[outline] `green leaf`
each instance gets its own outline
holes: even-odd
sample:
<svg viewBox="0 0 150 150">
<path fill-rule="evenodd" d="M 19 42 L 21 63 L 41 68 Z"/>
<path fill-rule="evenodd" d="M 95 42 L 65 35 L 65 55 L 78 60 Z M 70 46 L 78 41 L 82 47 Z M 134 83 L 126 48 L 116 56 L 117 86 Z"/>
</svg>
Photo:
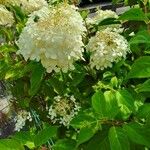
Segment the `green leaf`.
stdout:
<svg viewBox="0 0 150 150">
<path fill-rule="evenodd" d="M 22 99 L 22 98 L 26 93 L 26 91 L 24 87 L 28 84 L 26 83 L 24 83 L 24 81 L 20 79 L 18 80 L 17 81 L 14 87 L 11 87 L 11 91 L 13 95 L 16 95 L 14 96 L 18 99 Z M 19 100 L 19 102 L 20 102 L 20 101 Z"/>
<path fill-rule="evenodd" d="M 1 53 L 5 53 L 8 52 L 6 53 L 11 52 L 16 52 L 17 48 L 14 46 L 6 44 L 2 45 L 0 47 L 0 51 Z"/>
<path fill-rule="evenodd" d="M 150 104 L 146 104 L 142 105 L 139 109 L 137 113 L 137 117 L 141 118 L 145 118 L 149 117 L 150 113 Z"/>
<path fill-rule="evenodd" d="M 118 87 L 118 81 L 117 77 L 113 77 L 113 79 L 112 77 L 110 82 L 112 86 L 113 87 Z"/>
<path fill-rule="evenodd" d="M 149 128 L 145 128 L 145 127 L 137 123 L 129 123 L 131 124 L 124 125 L 123 128 L 126 132 L 131 141 L 132 141 L 138 144 L 148 146 L 146 147 L 150 147 L 150 135 L 149 137 L 150 133 L 150 129 Z"/>
<path fill-rule="evenodd" d="M 23 145 L 22 145 L 16 141 L 11 139 L 1 139 L 0 142 L 0 150 L 24 150 L 24 149 Z"/>
<path fill-rule="evenodd" d="M 99 91 L 95 93 L 92 98 L 92 106 L 96 113 L 98 113 L 100 118 L 107 118 L 112 119 L 116 116 L 119 111 L 119 106 L 118 108 L 117 101 L 115 95 L 115 93 L 111 91 L 106 91 L 104 94 L 100 91 Z M 110 113 L 111 112 L 113 113 Z"/>
<path fill-rule="evenodd" d="M 119 17 L 119 20 L 128 21 L 143 21 L 148 22 L 148 19 L 144 13 L 141 9 L 142 8 L 132 8 L 130 9 L 124 13 Z"/>
<path fill-rule="evenodd" d="M 116 96 L 118 104 L 118 105 L 120 108 L 121 114 L 123 118 L 123 119 L 127 119 L 132 112 L 135 111 L 134 99 L 130 93 L 126 90 L 120 90 L 116 92 Z"/>
<path fill-rule="evenodd" d="M 42 94 L 51 98 L 55 97 L 55 94 L 57 93 L 55 93 L 53 88 L 50 83 L 46 80 L 44 80 L 42 84 L 42 90 L 41 88 L 42 91 L 40 92 L 44 93 Z"/>
<path fill-rule="evenodd" d="M 111 150 L 130 150 L 130 145 L 128 139 L 128 138 L 124 132 L 122 128 L 118 127 L 111 127 L 109 131 L 109 136 L 108 134 L 110 144 Z"/>
<path fill-rule="evenodd" d="M 76 142 L 73 140 L 65 139 L 61 139 L 57 141 L 53 147 L 54 150 L 76 150 Z"/>
<path fill-rule="evenodd" d="M 90 13 L 88 9 L 86 10 L 82 10 L 80 13 L 82 17 L 84 20 L 88 17 L 89 13 Z"/>
<path fill-rule="evenodd" d="M 37 62 L 31 61 L 25 65 L 23 69 L 23 71 L 24 73 L 31 72 L 37 67 Z"/>
<path fill-rule="evenodd" d="M 35 147 L 33 139 L 33 136 L 29 133 L 31 132 L 20 131 L 22 132 L 17 132 L 12 138 L 21 143 L 21 144 L 26 146 L 31 149 Z"/>
<path fill-rule="evenodd" d="M 108 116 L 107 115 L 106 107 L 106 103 L 104 95 L 101 91 L 99 91 L 95 93 L 92 97 L 92 106 L 96 113 L 98 113 L 101 118 L 104 117 Z"/>
<path fill-rule="evenodd" d="M 146 78 L 150 77 L 150 56 L 143 56 L 141 57 L 135 61 L 131 68 L 131 69 L 127 77 L 128 78 Z"/>
<path fill-rule="evenodd" d="M 100 22 L 98 19 L 96 22 L 97 25 L 100 26 L 110 25 L 115 24 L 120 24 L 120 22 L 114 18 L 107 18 L 103 20 L 100 19 Z"/>
<path fill-rule="evenodd" d="M 11 80 L 15 80 L 19 78 L 23 77 L 24 73 L 23 75 L 24 71 L 22 68 L 25 66 L 21 64 L 23 63 L 21 62 L 19 62 L 11 66 L 10 67 L 8 71 L 7 71 L 5 75 L 5 79 L 8 80 L 8 79 Z"/>
<path fill-rule="evenodd" d="M 134 143 L 130 141 L 130 149 L 133 150 L 146 150 L 145 147 L 145 146 Z"/>
<path fill-rule="evenodd" d="M 137 87 L 136 91 L 139 92 L 150 92 L 150 79 L 149 79 L 142 84 Z"/>
<path fill-rule="evenodd" d="M 86 74 L 85 70 L 79 65 L 77 64 L 75 64 L 75 70 L 71 71 L 70 75 L 69 75 L 72 80 L 71 83 L 71 85 L 76 86 L 82 82 Z"/>
<path fill-rule="evenodd" d="M 80 145 L 80 144 L 85 142 L 89 140 L 100 128 L 101 130 L 101 126 L 100 121 L 97 120 L 94 115 L 92 111 L 91 110 L 87 110 L 83 112 L 79 112 L 79 114 L 71 121 L 70 125 L 75 128 L 78 129 L 80 129 L 80 131 L 77 137 L 77 141 L 78 143 L 76 144 Z"/>
<path fill-rule="evenodd" d="M 6 81 L 7 79 L 11 80 L 15 80 L 20 78 L 24 76 L 26 76 L 27 73 L 29 73 L 37 67 L 37 63 L 31 61 L 31 62 L 26 64 L 22 64 L 22 62 L 19 62 L 13 65 L 9 65 L 9 69 L 7 66 L 5 69 L 7 68 L 7 69 L 5 76 Z"/>
<path fill-rule="evenodd" d="M 17 5 L 10 7 L 12 12 L 14 12 L 14 16 L 17 21 L 17 22 L 21 22 L 25 21 L 26 17 L 24 12 L 23 11 L 20 6 L 15 6 Z"/>
<path fill-rule="evenodd" d="M 48 81 L 49 84 L 54 88 L 55 92 L 56 92 L 61 95 L 65 94 L 64 93 L 65 86 L 63 82 L 59 80 L 55 77 L 51 77 Z"/>
<path fill-rule="evenodd" d="M 115 94 L 115 92 L 111 91 L 106 91 L 104 94 L 105 99 L 106 103 L 106 105 L 107 117 L 110 119 L 114 119 L 117 114 L 118 114 L 119 110 L 119 108 Z"/>
<path fill-rule="evenodd" d="M 46 143 L 49 139 L 56 135 L 57 131 L 57 127 L 53 126 L 48 126 L 50 127 L 47 127 L 39 132 L 35 137 L 34 140 L 35 146 L 41 146 L 41 145 Z"/>
<path fill-rule="evenodd" d="M 81 128 L 79 133 L 77 137 L 77 145 L 79 145 L 87 141 L 92 138 L 97 131 L 98 131 L 99 127 L 99 122 L 97 122 L 99 121 L 95 122 L 91 124 L 88 126 Z"/>
<path fill-rule="evenodd" d="M 31 96 L 35 95 L 38 90 L 39 90 L 41 83 L 41 82 L 43 79 L 43 78 L 45 71 L 41 64 L 37 64 L 32 73 L 30 81 L 31 85 L 30 90 L 29 88 L 29 93 Z"/>
<path fill-rule="evenodd" d="M 108 133 L 109 127 L 105 127 L 107 126 L 103 127 L 103 130 L 99 131 L 97 131 L 99 132 L 95 134 L 86 145 L 85 148 L 85 150 L 93 150 L 94 147 L 94 150 L 110 150 L 110 146 L 108 138 Z"/>
<path fill-rule="evenodd" d="M 0 63 L 0 79 L 3 79 L 4 78 L 6 73 L 10 68 L 10 66 L 3 60 L 1 60 Z"/>
<path fill-rule="evenodd" d="M 80 129 L 88 126 L 92 126 L 90 125 L 97 122 L 97 121 L 94 117 L 87 114 L 80 114 L 76 116 L 70 123 L 71 126 L 75 128 L 80 128 Z"/>
<path fill-rule="evenodd" d="M 134 99 L 130 93 L 126 90 L 125 89 L 123 90 L 118 90 L 116 94 L 116 98 L 117 98 L 119 106 L 124 105 L 131 110 L 134 111 Z"/>
<path fill-rule="evenodd" d="M 146 30 L 138 32 L 135 36 L 131 38 L 129 43 L 132 44 L 150 44 L 150 33 Z"/>
</svg>

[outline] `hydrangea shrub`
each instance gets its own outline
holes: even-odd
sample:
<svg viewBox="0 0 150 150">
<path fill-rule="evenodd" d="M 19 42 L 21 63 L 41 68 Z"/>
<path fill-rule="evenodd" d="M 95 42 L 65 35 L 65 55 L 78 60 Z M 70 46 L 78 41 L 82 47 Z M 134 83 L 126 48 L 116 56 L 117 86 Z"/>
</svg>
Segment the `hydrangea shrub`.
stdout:
<svg viewBox="0 0 150 150">
<path fill-rule="evenodd" d="M 83 11 L 74 5 L 77 1 L 55 0 L 51 1 L 41 0 L 0 0 L 0 90 L 0 94 L 6 91 L 7 94 L 0 95 L 0 137 L 6 137 L 0 140 L 0 150 L 28 150 L 32 149 L 43 150 L 134 150 L 148 150 L 150 147 L 150 100 L 150 51 L 150 17 L 149 15 L 150 1 L 134 1 L 126 0 L 125 4 L 132 6 L 129 10 L 120 15 L 110 10 L 97 10 L 94 17 L 90 18 L 88 11 Z M 2 91 L 1 82 L 5 85 Z"/>
</svg>

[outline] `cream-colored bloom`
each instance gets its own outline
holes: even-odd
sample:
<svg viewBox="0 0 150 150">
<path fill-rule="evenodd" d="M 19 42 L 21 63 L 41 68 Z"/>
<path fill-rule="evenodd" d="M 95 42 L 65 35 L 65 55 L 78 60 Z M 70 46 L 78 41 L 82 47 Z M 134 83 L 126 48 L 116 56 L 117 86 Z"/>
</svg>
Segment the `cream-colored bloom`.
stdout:
<svg viewBox="0 0 150 150">
<path fill-rule="evenodd" d="M 78 114 L 78 112 L 80 109 L 80 107 L 76 101 L 74 97 L 75 96 L 71 96 L 65 95 L 67 96 L 63 97 L 58 96 L 54 98 L 54 102 L 53 103 L 50 107 L 49 110 L 49 114 L 48 116 L 54 124 L 55 123 L 57 122 L 64 125 L 65 126 L 69 126 L 70 121 L 74 118 L 74 116 Z"/>
<path fill-rule="evenodd" d="M 101 10 L 99 9 L 96 13 L 96 14 L 95 16 L 90 18 L 88 17 L 86 20 L 87 26 L 89 26 L 89 27 L 94 24 L 97 24 L 106 19 L 111 18 L 117 19 L 119 17 L 116 13 L 116 12 L 109 10 Z M 99 30 L 102 30 L 107 28 L 111 31 L 114 31 L 120 33 L 123 31 L 123 28 L 120 27 L 122 27 L 121 24 L 108 24 L 110 25 L 105 25 L 99 26 Z"/>
<path fill-rule="evenodd" d="M 116 13 L 116 12 L 109 10 L 98 10 L 96 13 L 95 17 L 93 18 L 94 22 L 99 22 L 105 19 L 110 18 L 116 18 L 117 20 L 118 16 Z"/>
<path fill-rule="evenodd" d="M 87 18 L 87 23 L 90 24 L 95 24 L 100 22 L 104 20 L 104 19 L 111 18 L 116 18 L 117 20 L 118 16 L 116 13 L 116 12 L 109 10 L 101 10 L 99 9 L 96 13 L 96 15 L 95 16 L 91 18 Z"/>
<path fill-rule="evenodd" d="M 33 13 L 28 20 L 26 26 L 23 30 L 17 43 L 18 43 L 19 50 L 18 53 L 22 54 L 26 60 L 28 59 L 35 60 L 35 58 L 38 62 L 40 60 L 43 65 L 47 70 L 47 72 L 51 72 L 53 70 L 57 71 L 61 68 L 64 72 L 65 71 L 71 68 L 72 70 L 73 66 L 73 61 L 78 59 L 82 57 L 83 46 L 82 37 L 83 34 L 86 29 L 84 26 L 82 17 L 80 15 L 76 10 L 76 8 L 67 4 L 61 4 L 55 7 L 47 8 L 45 7 L 40 10 Z"/>
<path fill-rule="evenodd" d="M 16 117 L 14 119 L 15 125 L 15 129 L 13 130 L 18 131 L 19 131 L 24 127 L 27 120 L 32 121 L 32 118 L 30 113 L 24 110 L 22 110 L 18 112 Z"/>
<path fill-rule="evenodd" d="M 12 26 L 14 22 L 14 18 L 12 13 L 6 9 L 4 5 L 0 5 L 0 25 L 5 26 Z"/>
<path fill-rule="evenodd" d="M 99 32 L 97 32 L 95 36 L 91 38 L 87 46 L 87 49 L 92 53 L 91 55 L 90 62 L 91 68 L 96 67 L 97 70 L 101 69 L 102 71 L 104 68 L 111 67 L 112 67 L 112 63 L 115 62 L 119 61 L 122 58 L 126 58 L 127 53 L 130 51 L 128 43 L 126 39 L 121 35 L 117 33 L 106 29 Z"/>
<path fill-rule="evenodd" d="M 0 0 L 0 4 L 9 5 L 13 5 L 20 6 L 25 12 L 30 13 L 32 12 L 40 9 L 44 6 L 48 6 L 48 2 L 47 4 L 46 0 Z"/>
</svg>

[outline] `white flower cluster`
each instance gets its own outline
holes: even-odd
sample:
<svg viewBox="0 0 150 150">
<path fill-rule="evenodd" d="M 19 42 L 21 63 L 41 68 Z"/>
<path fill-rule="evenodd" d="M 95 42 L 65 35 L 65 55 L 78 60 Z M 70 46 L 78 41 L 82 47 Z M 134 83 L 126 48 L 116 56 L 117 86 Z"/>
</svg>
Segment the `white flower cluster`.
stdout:
<svg viewBox="0 0 150 150">
<path fill-rule="evenodd" d="M 74 117 L 76 114 L 77 116 L 79 109 L 80 111 L 80 107 L 79 105 L 76 101 L 74 97 L 75 96 L 70 96 L 66 95 L 64 98 L 59 96 L 55 97 L 54 100 L 53 104 L 50 106 L 48 116 L 51 120 L 54 123 L 58 122 L 59 124 L 63 124 L 63 125 L 68 127 L 70 122 Z"/>
<path fill-rule="evenodd" d="M 104 68 L 111 67 L 112 67 L 112 63 L 115 62 L 119 61 L 122 58 L 126 58 L 127 53 L 130 52 L 130 49 L 127 41 L 123 36 L 118 33 L 114 32 L 111 31 L 106 29 L 107 30 L 104 30 L 97 32 L 95 36 L 91 38 L 87 46 L 87 49 L 92 53 L 91 55 L 90 62 L 91 68 L 96 67 L 97 70 L 101 69 L 102 71 Z"/>
<path fill-rule="evenodd" d="M 14 18 L 12 13 L 6 9 L 4 5 L 0 5 L 0 25 L 4 26 L 8 26 L 8 27 L 12 26 L 14 22 Z"/>
<path fill-rule="evenodd" d="M 13 5 L 20 6 L 25 12 L 30 13 L 32 12 L 40 9 L 44 6 L 48 6 L 48 2 L 47 4 L 46 0 L 0 0 L 0 4 L 9 5 Z"/>
<path fill-rule="evenodd" d="M 26 120 L 32 121 L 32 118 L 30 112 L 24 111 L 26 110 L 22 110 L 18 112 L 16 117 L 14 119 L 15 125 L 15 129 L 13 130 L 18 131 L 19 131 L 25 126 Z"/>
<path fill-rule="evenodd" d="M 73 61 L 78 59 L 82 57 L 83 45 L 84 45 L 82 41 L 82 36 L 86 30 L 86 29 L 83 23 L 83 20 L 79 13 L 77 12 L 75 7 L 67 4 L 60 4 L 60 5 L 53 7 L 49 8 L 49 9 L 45 7 L 38 11 L 33 13 L 30 17 L 27 23 L 25 28 L 23 30 L 18 41 L 18 45 L 19 49 L 18 53 L 22 54 L 26 60 L 28 59 L 35 60 L 35 58 L 38 62 L 40 60 L 43 65 L 47 70 L 47 72 L 51 72 L 53 70 L 57 71 L 61 68 L 64 72 L 65 71 L 73 68 Z"/>
<path fill-rule="evenodd" d="M 116 12 L 109 10 L 101 10 L 99 9 L 96 13 L 96 15 L 92 18 L 87 18 L 87 23 L 91 24 L 95 24 L 100 22 L 104 20 L 104 19 L 111 18 L 116 18 L 117 20 L 118 16 L 116 13 Z"/>
<path fill-rule="evenodd" d="M 116 13 L 116 12 L 109 10 L 101 10 L 99 9 L 96 13 L 96 15 L 94 17 L 90 18 L 88 17 L 86 20 L 87 25 L 89 26 L 93 24 L 97 24 L 106 19 L 111 18 L 117 19 L 119 17 Z M 123 31 L 123 28 L 121 28 L 121 24 L 108 24 L 110 25 L 105 25 L 99 26 L 99 30 L 102 30 L 107 28 L 108 29 L 111 31 L 117 32 L 120 33 Z"/>
</svg>

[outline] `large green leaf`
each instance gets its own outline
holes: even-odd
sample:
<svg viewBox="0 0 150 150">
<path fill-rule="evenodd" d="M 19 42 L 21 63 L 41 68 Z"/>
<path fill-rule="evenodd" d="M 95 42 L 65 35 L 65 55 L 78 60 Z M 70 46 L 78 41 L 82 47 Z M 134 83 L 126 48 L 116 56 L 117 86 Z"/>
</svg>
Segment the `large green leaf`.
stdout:
<svg viewBox="0 0 150 150">
<path fill-rule="evenodd" d="M 141 8 L 132 8 L 130 9 L 124 13 L 119 17 L 119 20 L 128 21 L 143 21 L 148 22 L 148 19 L 144 13 Z"/>
<path fill-rule="evenodd" d="M 127 78 L 146 78 L 150 77 L 150 56 L 144 56 L 140 57 L 140 58 L 136 60 L 132 66 Z"/>
<path fill-rule="evenodd" d="M 99 91 L 95 93 L 92 98 L 92 106 L 96 113 L 98 113 L 99 117 L 102 118 L 106 118 L 113 119 L 115 117 L 119 110 L 119 108 L 117 104 L 117 99 L 116 101 L 115 93 L 114 93 L 111 91 L 106 91 L 103 95 L 103 92 Z M 111 112 L 113 113 L 110 113 Z"/>
<path fill-rule="evenodd" d="M 24 150 L 23 144 L 22 146 L 19 142 L 18 142 L 14 140 L 10 139 L 1 139 L 0 142 L 0 150 Z"/>
<path fill-rule="evenodd" d="M 100 21 L 98 20 L 96 21 L 96 25 L 99 26 L 109 25 L 116 24 L 120 24 L 120 22 L 114 18 L 107 18 L 103 20 L 100 19 Z"/>
<path fill-rule="evenodd" d="M 134 98 L 132 96 L 127 90 L 123 89 L 124 90 L 118 90 L 116 93 L 116 97 L 118 101 L 119 106 L 124 105 L 128 108 L 130 108 L 128 109 L 134 111 Z"/>
<path fill-rule="evenodd" d="M 138 144 L 148 146 L 146 147 L 150 147 L 150 135 L 149 137 L 150 133 L 150 128 L 146 128 L 143 126 L 137 123 L 132 123 L 128 124 L 123 126 L 123 127 L 131 141 L 132 141 Z"/>
<path fill-rule="evenodd" d="M 130 149 L 133 150 L 146 150 L 145 147 L 145 146 L 134 143 L 130 141 Z"/>
<path fill-rule="evenodd" d="M 145 118 L 145 119 L 150 116 L 150 104 L 148 103 L 149 104 L 145 104 L 140 107 L 137 113 L 137 117 L 141 118 Z"/>
<path fill-rule="evenodd" d="M 129 43 L 132 44 L 150 44 L 150 33 L 146 30 L 138 32 L 133 38 L 132 37 Z"/>
<path fill-rule="evenodd" d="M 52 76 L 48 81 L 49 84 L 54 88 L 55 92 L 56 92 L 61 95 L 63 95 L 65 90 L 65 86 L 63 82 L 64 81 L 61 81 L 57 78 Z"/>
<path fill-rule="evenodd" d="M 106 117 L 107 116 L 106 105 L 104 94 L 100 91 L 99 91 L 95 93 L 92 98 L 92 106 L 96 113 L 98 113 L 101 118 L 104 117 Z"/>
<path fill-rule="evenodd" d="M 33 148 L 35 147 L 33 137 L 30 133 L 31 132 L 20 131 L 22 132 L 17 132 L 12 138 L 19 142 L 23 145 L 27 146 L 27 147 L 32 149 Z"/>
<path fill-rule="evenodd" d="M 5 79 L 7 80 L 7 79 L 11 80 L 15 80 L 20 78 L 24 76 L 28 73 L 35 69 L 37 67 L 37 63 L 30 61 L 32 62 L 30 62 L 26 64 L 21 63 L 23 62 L 19 62 L 13 65 L 14 64 L 8 64 L 10 65 L 6 64 L 10 67 L 8 68 L 9 67 L 5 68 L 8 69 L 5 75 Z"/>
<path fill-rule="evenodd" d="M 86 112 L 81 112 L 71 121 L 70 125 L 75 128 L 78 129 L 80 129 L 80 131 L 77 137 L 77 144 L 80 145 L 80 144 L 85 142 L 89 140 L 100 128 L 101 130 L 101 125 L 99 121 L 95 119 L 96 118 L 92 115 L 94 114 L 89 111 L 84 111 Z"/>
<path fill-rule="evenodd" d="M 102 128 L 104 129 L 100 131 L 97 131 L 99 132 L 95 134 L 86 145 L 85 148 L 85 150 L 93 150 L 94 147 L 94 150 L 110 150 L 110 146 L 108 138 L 108 133 L 109 127 L 106 126 Z"/>
<path fill-rule="evenodd" d="M 81 128 L 79 133 L 77 137 L 77 145 L 79 145 L 87 141 L 92 138 L 97 131 L 98 131 L 99 127 L 99 122 L 97 122 L 99 121 L 95 122 L 91 124 L 88 126 Z"/>
<path fill-rule="evenodd" d="M 120 111 L 123 119 L 127 119 L 131 113 L 135 110 L 134 99 L 130 93 L 126 90 L 120 90 L 116 92 L 116 96 L 118 104 L 119 108 L 120 106 Z"/>
<path fill-rule="evenodd" d="M 61 139 L 57 141 L 53 147 L 54 150 L 75 150 L 76 148 L 76 142 L 73 140 L 65 139 Z"/>
<path fill-rule="evenodd" d="M 106 91 L 104 94 L 105 99 L 106 103 L 106 105 L 107 117 L 110 119 L 114 119 L 117 114 L 118 114 L 119 110 L 119 108 L 115 94 L 115 92 L 111 91 Z"/>
<path fill-rule="evenodd" d="M 123 130 L 122 128 L 118 127 L 111 127 L 109 131 L 109 136 L 108 134 L 110 144 L 111 150 L 130 150 L 130 146 L 129 141 L 127 136 Z"/>
<path fill-rule="evenodd" d="M 71 73 L 69 75 L 72 80 L 71 83 L 71 85 L 76 86 L 82 82 L 86 74 L 85 70 L 79 65 L 77 64 L 75 64 L 75 70 L 71 71 Z"/>
<path fill-rule="evenodd" d="M 35 68 L 33 70 L 30 81 L 31 85 L 30 90 L 29 88 L 29 93 L 31 96 L 35 95 L 38 90 L 39 90 L 41 83 L 42 80 L 44 75 L 45 71 L 41 64 L 37 64 Z"/>
<path fill-rule="evenodd" d="M 150 92 L 150 79 L 149 79 L 142 84 L 137 87 L 136 91 L 139 92 Z"/>
<path fill-rule="evenodd" d="M 97 121 L 94 117 L 87 114 L 81 114 L 77 115 L 71 122 L 70 125 L 75 128 L 80 128 L 80 129 L 88 126 L 92 126 L 90 125 L 97 122 Z"/>
<path fill-rule="evenodd" d="M 35 146 L 41 146 L 41 145 L 46 143 L 49 139 L 56 135 L 57 131 L 57 127 L 53 126 L 48 126 L 50 127 L 46 127 L 46 128 L 42 130 L 36 135 L 35 136 L 34 140 Z"/>
</svg>

